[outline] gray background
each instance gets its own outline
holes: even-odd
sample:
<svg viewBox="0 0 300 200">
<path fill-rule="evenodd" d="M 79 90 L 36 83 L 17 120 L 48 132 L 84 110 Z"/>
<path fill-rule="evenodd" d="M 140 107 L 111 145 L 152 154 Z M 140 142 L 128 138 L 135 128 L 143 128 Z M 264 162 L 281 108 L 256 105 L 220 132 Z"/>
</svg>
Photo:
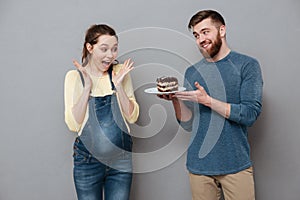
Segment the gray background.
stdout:
<svg viewBox="0 0 300 200">
<path fill-rule="evenodd" d="M 32 0 L 0 0 L 0 45 L 1 65 L 0 84 L 1 90 L 0 107 L 1 134 L 0 147 L 0 200 L 46 200 L 55 199 L 70 200 L 76 198 L 72 177 L 72 144 L 76 135 L 68 131 L 64 121 L 63 86 L 65 73 L 73 68 L 71 60 L 80 58 L 84 32 L 92 23 L 107 23 L 113 26 L 120 35 L 120 60 L 130 57 L 134 58 L 136 68 L 132 73 L 137 98 L 141 106 L 141 118 L 132 128 L 135 139 L 135 151 L 143 154 L 147 159 L 136 159 L 135 164 L 141 172 L 135 174 L 133 181 L 132 200 L 191 200 L 188 176 L 185 166 L 185 150 L 187 146 L 188 136 L 177 125 L 170 104 L 158 99 L 153 95 L 144 94 L 143 90 L 151 85 L 156 76 L 163 73 L 177 74 L 181 80 L 184 71 L 188 65 L 197 61 L 201 58 L 191 34 L 187 29 L 188 20 L 197 10 L 209 8 L 217 9 L 223 14 L 227 23 L 227 39 L 232 49 L 256 57 L 261 63 L 265 83 L 263 112 L 256 124 L 250 130 L 250 138 L 255 171 L 257 200 L 300 200 L 300 159 L 299 136 L 300 124 L 299 118 L 300 110 L 298 105 L 300 81 L 298 77 L 300 71 L 298 62 L 300 5 L 299 0 L 269 0 L 263 1 L 257 0 L 245 1 L 233 0 L 219 1 L 215 0 L 167 1 L 156 0 L 148 1 L 134 0 L 122 1 L 78 0 L 66 1 L 54 0 L 50 1 Z M 148 158 L 150 152 L 159 152 Z M 163 147 L 167 147 L 167 152 L 162 152 Z"/>
</svg>

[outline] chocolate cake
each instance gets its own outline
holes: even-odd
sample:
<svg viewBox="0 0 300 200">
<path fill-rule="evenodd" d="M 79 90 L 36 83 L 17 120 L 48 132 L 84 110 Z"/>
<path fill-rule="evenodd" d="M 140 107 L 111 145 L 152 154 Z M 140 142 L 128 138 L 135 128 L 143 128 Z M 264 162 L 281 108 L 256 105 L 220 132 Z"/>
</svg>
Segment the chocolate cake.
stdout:
<svg viewBox="0 0 300 200">
<path fill-rule="evenodd" d="M 166 92 L 177 91 L 178 89 L 178 79 L 175 77 L 161 76 L 163 77 L 158 77 L 156 81 L 157 88 L 159 92 Z"/>
</svg>

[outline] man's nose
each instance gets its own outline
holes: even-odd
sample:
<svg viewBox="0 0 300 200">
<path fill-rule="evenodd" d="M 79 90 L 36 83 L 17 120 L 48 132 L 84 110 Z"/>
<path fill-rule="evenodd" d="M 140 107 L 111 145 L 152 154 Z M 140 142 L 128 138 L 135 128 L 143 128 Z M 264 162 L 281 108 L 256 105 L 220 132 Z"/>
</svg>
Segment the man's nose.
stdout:
<svg viewBox="0 0 300 200">
<path fill-rule="evenodd" d="M 198 43 L 201 44 L 205 41 L 205 37 L 204 36 L 200 34 L 198 38 Z"/>
</svg>

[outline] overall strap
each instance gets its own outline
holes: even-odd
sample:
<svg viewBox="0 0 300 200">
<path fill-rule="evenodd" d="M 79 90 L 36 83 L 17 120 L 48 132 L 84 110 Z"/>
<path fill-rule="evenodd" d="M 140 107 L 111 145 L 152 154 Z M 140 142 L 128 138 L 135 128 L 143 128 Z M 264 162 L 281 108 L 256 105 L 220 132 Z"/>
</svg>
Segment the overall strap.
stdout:
<svg viewBox="0 0 300 200">
<path fill-rule="evenodd" d="M 78 73 L 79 72 L 82 84 L 83 84 L 83 88 L 85 86 L 84 79 L 81 71 L 77 69 Z"/>
<path fill-rule="evenodd" d="M 112 78 L 113 66 L 112 64 L 108 70 L 110 80 L 113 92 L 115 90 L 115 86 L 112 80 Z"/>
</svg>

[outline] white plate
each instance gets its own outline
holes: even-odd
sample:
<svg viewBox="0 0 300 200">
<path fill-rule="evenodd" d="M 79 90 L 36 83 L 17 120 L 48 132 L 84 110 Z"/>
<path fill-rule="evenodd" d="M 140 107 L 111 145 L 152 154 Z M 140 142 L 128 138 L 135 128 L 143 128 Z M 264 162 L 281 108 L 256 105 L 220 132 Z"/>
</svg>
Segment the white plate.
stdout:
<svg viewBox="0 0 300 200">
<path fill-rule="evenodd" d="M 158 89 L 156 87 L 145 89 L 144 92 L 150 94 L 169 94 L 182 91 L 184 91 L 187 89 L 184 87 L 180 87 L 180 85 L 177 91 L 163 92 L 158 91 Z"/>
</svg>

